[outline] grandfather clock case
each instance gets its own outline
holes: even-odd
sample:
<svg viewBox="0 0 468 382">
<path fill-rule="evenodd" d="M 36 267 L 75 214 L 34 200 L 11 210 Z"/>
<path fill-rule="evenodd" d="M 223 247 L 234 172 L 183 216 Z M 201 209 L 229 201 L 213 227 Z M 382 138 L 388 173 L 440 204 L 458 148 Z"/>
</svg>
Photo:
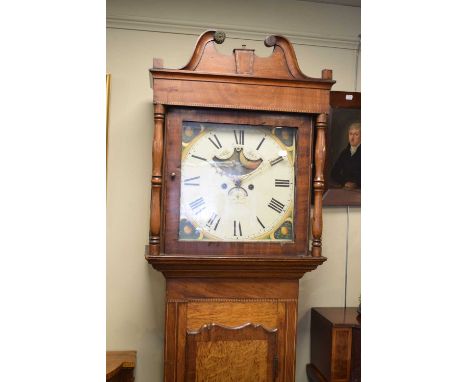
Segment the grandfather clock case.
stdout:
<svg viewBox="0 0 468 382">
<path fill-rule="evenodd" d="M 331 70 L 322 70 L 321 78 L 309 78 L 300 71 L 292 44 L 283 36 L 268 36 L 264 45 L 273 48 L 270 57 L 261 57 L 243 45 L 229 56 L 218 52 L 216 45 L 224 42 L 225 33 L 217 31 L 207 31 L 200 36 L 188 64 L 180 69 L 165 69 L 160 59 L 155 59 L 150 73 L 154 97 L 154 130 L 149 243 L 145 259 L 166 277 L 166 297 L 164 381 L 234 381 L 238 382 L 279 381 L 290 382 L 295 380 L 295 348 L 299 278 L 327 260 L 321 255 L 322 199 L 324 188 L 325 133 L 331 88 L 334 83 Z"/>
</svg>

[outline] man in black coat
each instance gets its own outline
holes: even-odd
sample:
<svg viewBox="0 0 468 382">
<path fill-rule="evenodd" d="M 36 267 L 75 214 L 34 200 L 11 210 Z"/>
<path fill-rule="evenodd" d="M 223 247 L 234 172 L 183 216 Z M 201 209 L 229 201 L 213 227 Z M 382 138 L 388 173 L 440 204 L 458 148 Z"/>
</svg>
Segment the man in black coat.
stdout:
<svg viewBox="0 0 468 382">
<path fill-rule="evenodd" d="M 341 153 L 338 159 L 333 167 L 331 175 L 334 181 L 344 188 L 347 189 L 359 189 L 361 186 L 361 149 L 360 145 L 361 141 L 361 132 L 360 123 L 352 123 L 348 130 L 348 135 L 349 143 L 345 149 Z"/>
</svg>

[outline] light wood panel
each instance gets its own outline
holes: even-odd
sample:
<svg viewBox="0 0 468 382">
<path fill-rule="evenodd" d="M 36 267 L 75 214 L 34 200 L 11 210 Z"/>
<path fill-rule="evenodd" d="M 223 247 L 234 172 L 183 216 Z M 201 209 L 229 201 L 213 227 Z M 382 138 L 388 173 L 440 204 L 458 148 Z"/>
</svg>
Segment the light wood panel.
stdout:
<svg viewBox="0 0 468 382">
<path fill-rule="evenodd" d="M 227 326 L 234 327 L 242 325 L 246 323 L 260 323 L 267 328 L 273 329 L 278 327 L 278 302 L 220 302 L 216 304 L 208 302 L 189 302 L 187 305 L 187 327 L 192 330 L 199 329 L 203 324 L 214 322 Z"/>
</svg>

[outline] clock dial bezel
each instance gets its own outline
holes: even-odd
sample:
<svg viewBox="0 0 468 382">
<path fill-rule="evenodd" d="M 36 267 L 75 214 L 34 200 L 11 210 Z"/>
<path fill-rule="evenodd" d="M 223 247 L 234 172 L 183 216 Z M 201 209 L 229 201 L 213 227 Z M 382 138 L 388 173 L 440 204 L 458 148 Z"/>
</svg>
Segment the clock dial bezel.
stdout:
<svg viewBox="0 0 468 382">
<path fill-rule="evenodd" d="M 173 255 L 196 255 L 202 253 L 206 255 L 220 255 L 233 256 L 237 255 L 258 256 L 303 254 L 308 252 L 310 195 L 309 195 L 312 131 L 312 116 L 304 115 L 271 113 L 248 111 L 226 111 L 203 109 L 175 108 L 170 110 L 167 115 L 165 131 L 165 173 L 164 194 L 165 213 L 163 223 L 163 253 Z M 180 145 L 182 141 L 182 125 L 184 121 L 205 123 L 234 124 L 256 126 L 279 126 L 296 128 L 296 153 L 295 170 L 294 223 L 294 242 L 276 241 L 182 241 L 178 240 L 179 230 L 181 186 L 181 154 Z"/>
</svg>

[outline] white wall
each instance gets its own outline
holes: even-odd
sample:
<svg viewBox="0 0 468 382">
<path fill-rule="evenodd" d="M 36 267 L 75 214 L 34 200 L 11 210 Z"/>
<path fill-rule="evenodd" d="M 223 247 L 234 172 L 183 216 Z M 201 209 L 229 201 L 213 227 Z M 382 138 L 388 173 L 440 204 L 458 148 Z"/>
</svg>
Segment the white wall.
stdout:
<svg viewBox="0 0 468 382">
<path fill-rule="evenodd" d="M 214 28 L 226 31 L 227 39 L 220 49 L 226 53 L 243 43 L 265 57 L 272 50 L 263 46 L 263 39 L 270 34 L 283 34 L 294 43 L 300 67 L 307 76 L 319 77 L 323 68 L 333 69 L 336 84 L 332 90 L 360 90 L 359 82 L 358 37 L 360 33 L 360 9 L 356 8 L 299 1 L 224 1 L 218 0 L 182 1 L 114 0 L 107 3 L 107 71 L 112 74 L 109 137 L 107 223 L 107 350 L 138 350 L 136 382 L 151 382 L 162 381 L 163 359 L 164 298 L 165 286 L 164 277 L 148 265 L 144 258 L 144 249 L 148 239 L 153 122 L 152 99 L 148 70 L 152 65 L 153 57 L 163 58 L 166 67 L 180 68 L 188 61 L 197 38 L 204 30 Z M 309 356 L 309 309 L 314 306 L 343 306 L 346 298 L 348 306 L 357 306 L 360 290 L 360 209 L 342 207 L 324 209 L 323 253 L 329 260 L 316 270 L 305 275 L 300 283 L 296 382 L 306 382 L 305 369 Z"/>
</svg>

